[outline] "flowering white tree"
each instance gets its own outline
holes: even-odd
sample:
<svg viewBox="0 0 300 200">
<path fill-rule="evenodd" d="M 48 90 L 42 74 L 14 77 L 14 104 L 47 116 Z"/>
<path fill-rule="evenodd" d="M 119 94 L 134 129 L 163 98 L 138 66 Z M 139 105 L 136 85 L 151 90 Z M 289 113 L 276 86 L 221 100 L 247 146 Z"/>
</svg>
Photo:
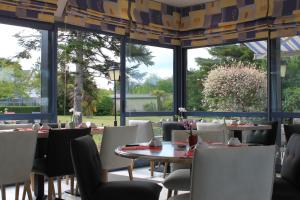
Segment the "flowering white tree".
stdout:
<svg viewBox="0 0 300 200">
<path fill-rule="evenodd" d="M 264 111 L 266 108 L 266 102 L 267 82 L 266 73 L 257 69 L 255 65 L 248 63 L 235 62 L 227 65 L 222 65 L 209 72 L 207 78 L 204 82 L 204 90 L 205 102 L 211 111 L 228 111 L 243 112 Z"/>
</svg>

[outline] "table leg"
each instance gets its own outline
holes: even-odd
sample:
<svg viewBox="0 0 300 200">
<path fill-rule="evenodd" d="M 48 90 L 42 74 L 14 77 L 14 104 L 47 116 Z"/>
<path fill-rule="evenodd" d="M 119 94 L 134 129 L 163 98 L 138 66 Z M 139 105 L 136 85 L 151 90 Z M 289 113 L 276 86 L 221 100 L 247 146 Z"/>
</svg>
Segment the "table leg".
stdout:
<svg viewBox="0 0 300 200">
<path fill-rule="evenodd" d="M 44 177 L 43 175 L 35 174 L 34 175 L 34 183 L 33 188 L 34 194 L 36 198 L 36 200 L 41 200 L 45 199 L 44 192 Z"/>
<path fill-rule="evenodd" d="M 242 144 L 242 131 L 240 130 L 235 130 L 233 131 L 234 133 L 234 137 L 238 138 Z"/>
</svg>

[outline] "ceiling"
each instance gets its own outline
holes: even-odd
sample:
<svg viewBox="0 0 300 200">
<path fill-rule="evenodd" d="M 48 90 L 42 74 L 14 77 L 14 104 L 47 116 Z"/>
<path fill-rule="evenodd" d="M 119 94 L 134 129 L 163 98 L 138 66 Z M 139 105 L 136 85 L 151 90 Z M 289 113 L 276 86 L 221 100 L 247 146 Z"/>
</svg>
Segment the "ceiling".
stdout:
<svg viewBox="0 0 300 200">
<path fill-rule="evenodd" d="M 183 7 L 196 5 L 208 2 L 215 1 L 213 0 L 156 0 L 156 1 L 164 3 L 170 5 L 178 7 Z"/>
</svg>

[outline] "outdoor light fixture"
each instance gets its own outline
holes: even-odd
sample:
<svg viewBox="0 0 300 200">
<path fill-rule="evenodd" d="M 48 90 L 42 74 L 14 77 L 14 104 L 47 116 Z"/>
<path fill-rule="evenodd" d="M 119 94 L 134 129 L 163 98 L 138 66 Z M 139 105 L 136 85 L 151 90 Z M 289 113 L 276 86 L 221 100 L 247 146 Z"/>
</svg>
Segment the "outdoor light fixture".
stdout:
<svg viewBox="0 0 300 200">
<path fill-rule="evenodd" d="M 114 82 L 114 126 L 117 126 L 117 113 L 116 106 L 117 108 L 116 100 L 117 96 L 116 98 L 116 81 L 118 81 L 120 77 L 120 75 L 119 64 L 117 63 L 113 63 L 111 68 L 108 71 L 109 76 L 110 80 Z"/>
<path fill-rule="evenodd" d="M 287 65 L 283 64 L 280 66 L 280 75 L 283 79 L 286 75 Z"/>
</svg>

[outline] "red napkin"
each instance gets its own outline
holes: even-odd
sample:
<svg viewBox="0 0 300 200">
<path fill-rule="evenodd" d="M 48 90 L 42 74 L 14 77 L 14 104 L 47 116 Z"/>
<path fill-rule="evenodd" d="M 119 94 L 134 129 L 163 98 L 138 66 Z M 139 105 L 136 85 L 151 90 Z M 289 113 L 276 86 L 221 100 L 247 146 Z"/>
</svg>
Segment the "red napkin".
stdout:
<svg viewBox="0 0 300 200">
<path fill-rule="evenodd" d="M 189 143 L 185 141 L 175 141 L 175 144 L 178 145 L 187 145 Z"/>
<path fill-rule="evenodd" d="M 127 147 L 122 147 L 123 152 L 124 151 L 131 150 L 146 150 L 151 148 L 148 146 L 129 146 Z"/>
<path fill-rule="evenodd" d="M 186 152 L 186 156 L 189 157 L 193 157 L 194 153 L 194 150 L 189 150 Z"/>
</svg>

